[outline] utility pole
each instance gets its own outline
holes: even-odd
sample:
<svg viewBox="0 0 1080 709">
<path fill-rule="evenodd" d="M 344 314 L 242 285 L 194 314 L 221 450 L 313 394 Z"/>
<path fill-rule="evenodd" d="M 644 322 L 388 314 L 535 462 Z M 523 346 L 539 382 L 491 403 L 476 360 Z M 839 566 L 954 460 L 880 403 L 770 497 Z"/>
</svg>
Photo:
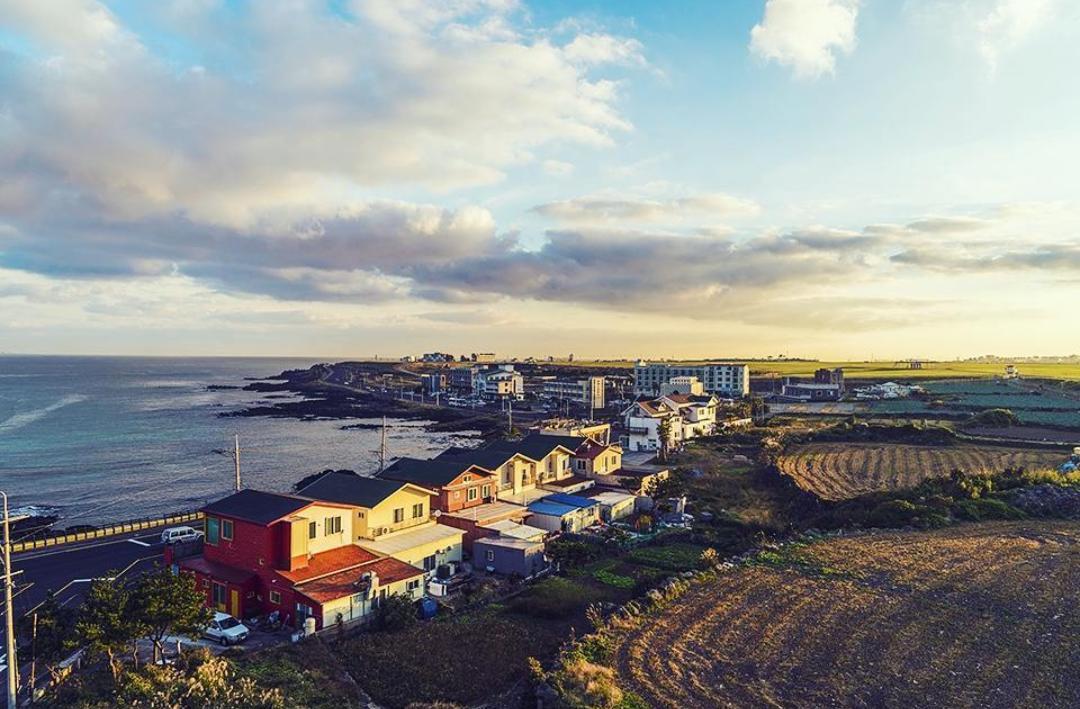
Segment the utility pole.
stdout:
<svg viewBox="0 0 1080 709">
<path fill-rule="evenodd" d="M 507 399 L 508 409 L 508 435 L 512 435 L 513 429 L 512 408 L 512 404 L 513 400 L 511 396 L 511 398 Z"/>
<path fill-rule="evenodd" d="M 12 583 L 10 521 L 7 493 L 0 491 L 3 503 L 3 547 L 5 622 L 6 628 L 5 645 L 7 664 L 7 707 L 17 707 L 18 678 L 19 666 L 16 650 L 14 626 L 14 618 L 12 598 Z"/>
<path fill-rule="evenodd" d="M 238 492 L 241 490 L 241 471 L 240 452 L 239 437 L 237 433 L 234 436 L 234 455 L 233 453 L 235 470 L 235 491 Z"/>
<path fill-rule="evenodd" d="M 31 662 L 29 684 L 30 701 L 33 703 L 34 699 L 36 680 L 36 661 L 37 649 L 36 645 L 38 618 L 36 610 L 32 616 L 31 653 Z"/>
<path fill-rule="evenodd" d="M 381 473 L 385 469 L 387 448 L 386 441 L 386 416 L 383 416 L 381 434 L 381 440 L 379 454 L 379 472 Z"/>
</svg>

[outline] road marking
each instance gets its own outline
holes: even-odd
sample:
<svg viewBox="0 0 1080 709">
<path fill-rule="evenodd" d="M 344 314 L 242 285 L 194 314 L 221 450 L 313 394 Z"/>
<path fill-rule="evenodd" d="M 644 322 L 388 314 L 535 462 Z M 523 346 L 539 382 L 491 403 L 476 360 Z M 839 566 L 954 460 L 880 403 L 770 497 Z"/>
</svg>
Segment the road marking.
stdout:
<svg viewBox="0 0 1080 709">
<path fill-rule="evenodd" d="M 151 544 L 133 538 L 126 541 L 141 546 L 150 548 Z"/>
</svg>

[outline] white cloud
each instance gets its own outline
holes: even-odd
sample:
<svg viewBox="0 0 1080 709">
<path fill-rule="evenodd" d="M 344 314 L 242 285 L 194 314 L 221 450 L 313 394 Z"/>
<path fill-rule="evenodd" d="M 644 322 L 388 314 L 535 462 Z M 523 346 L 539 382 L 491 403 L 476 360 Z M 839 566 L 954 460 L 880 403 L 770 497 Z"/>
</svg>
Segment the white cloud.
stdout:
<svg viewBox="0 0 1080 709">
<path fill-rule="evenodd" d="M 95 0 L 0 0 L 7 35 L 21 39 L 34 50 L 7 55 L 0 83 L 4 104 L 0 134 L 0 171 L 9 185 L 0 198 L 13 212 L 47 212 L 57 207 L 55 199 L 72 200 L 103 218 L 128 220 L 178 214 L 199 223 L 245 228 L 279 215 L 319 217 L 372 197 L 373 191 L 420 187 L 442 191 L 499 181 L 508 167 L 538 161 L 537 152 L 552 143 L 603 147 L 631 126 L 617 108 L 619 83 L 594 73 L 605 64 L 642 64 L 639 42 L 591 31 L 554 43 L 547 28 L 533 28 L 509 0 L 356 0 L 344 16 L 328 10 L 322 2 L 257 2 L 234 8 L 202 4 L 184 13 L 162 11 L 154 16 L 161 26 L 136 30 Z M 155 43 L 159 34 L 188 33 L 201 52 L 198 66 L 181 66 Z"/>
<path fill-rule="evenodd" d="M 572 163 L 556 160 L 545 160 L 542 164 L 542 168 L 546 174 L 556 177 L 563 177 L 571 175 L 574 171 L 575 167 Z"/>
<path fill-rule="evenodd" d="M 856 24 L 860 0 L 766 0 L 763 21 L 751 29 L 750 50 L 760 57 L 792 68 L 798 78 L 814 78 L 834 72 L 837 53 L 851 53 L 856 43 Z"/>
<path fill-rule="evenodd" d="M 1056 0 L 995 0 L 991 8 L 977 23 L 980 52 L 992 70 L 996 70 L 1001 55 L 1019 46 L 1050 19 L 1056 5 Z"/>
<path fill-rule="evenodd" d="M 723 193 L 708 193 L 661 200 L 619 195 L 582 197 L 539 205 L 532 211 L 563 223 L 578 224 L 638 223 L 674 223 L 693 218 L 710 217 L 717 218 L 754 216 L 760 212 L 760 206 L 752 200 Z"/>
</svg>

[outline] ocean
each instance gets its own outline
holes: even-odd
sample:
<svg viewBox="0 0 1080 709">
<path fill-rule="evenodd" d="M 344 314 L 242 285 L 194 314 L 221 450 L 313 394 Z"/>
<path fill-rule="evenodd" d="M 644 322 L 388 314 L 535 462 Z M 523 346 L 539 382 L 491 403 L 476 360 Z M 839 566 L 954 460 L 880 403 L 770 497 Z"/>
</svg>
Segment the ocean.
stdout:
<svg viewBox="0 0 1080 709">
<path fill-rule="evenodd" d="M 342 430 L 342 426 L 358 422 L 379 423 L 370 419 L 303 421 L 289 418 L 219 417 L 219 413 L 239 410 L 256 403 L 270 403 L 287 394 L 268 394 L 237 389 L 207 390 L 208 385 L 243 387 L 249 378 L 261 378 L 313 364 L 313 360 L 270 358 L 184 358 L 0 356 L 0 489 L 8 493 L 12 507 L 30 513 L 61 515 L 61 524 L 98 524 L 193 508 L 231 492 L 235 473 L 231 456 L 234 433 L 240 436 L 243 486 L 286 493 L 300 477 L 328 468 L 349 468 L 365 474 L 376 471 L 379 430 Z M 389 455 L 429 457 L 449 446 L 471 441 L 469 434 L 429 433 L 419 421 L 389 420 L 387 439 Z"/>
</svg>

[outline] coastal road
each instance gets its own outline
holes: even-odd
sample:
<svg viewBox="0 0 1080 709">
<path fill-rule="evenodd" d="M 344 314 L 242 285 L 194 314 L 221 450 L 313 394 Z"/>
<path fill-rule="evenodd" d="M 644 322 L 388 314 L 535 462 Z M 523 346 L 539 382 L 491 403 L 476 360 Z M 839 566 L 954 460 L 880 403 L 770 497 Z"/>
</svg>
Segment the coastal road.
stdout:
<svg viewBox="0 0 1080 709">
<path fill-rule="evenodd" d="M 17 554 L 12 557 L 12 568 L 20 574 L 15 578 L 16 592 L 14 606 L 17 617 L 28 613 L 45 599 L 49 590 L 53 591 L 61 605 L 79 604 L 88 589 L 91 580 L 119 572 L 125 576 L 145 572 L 162 560 L 164 546 L 159 539 L 164 526 L 112 537 Z M 202 521 L 189 524 L 197 529 L 201 529 Z"/>
</svg>

